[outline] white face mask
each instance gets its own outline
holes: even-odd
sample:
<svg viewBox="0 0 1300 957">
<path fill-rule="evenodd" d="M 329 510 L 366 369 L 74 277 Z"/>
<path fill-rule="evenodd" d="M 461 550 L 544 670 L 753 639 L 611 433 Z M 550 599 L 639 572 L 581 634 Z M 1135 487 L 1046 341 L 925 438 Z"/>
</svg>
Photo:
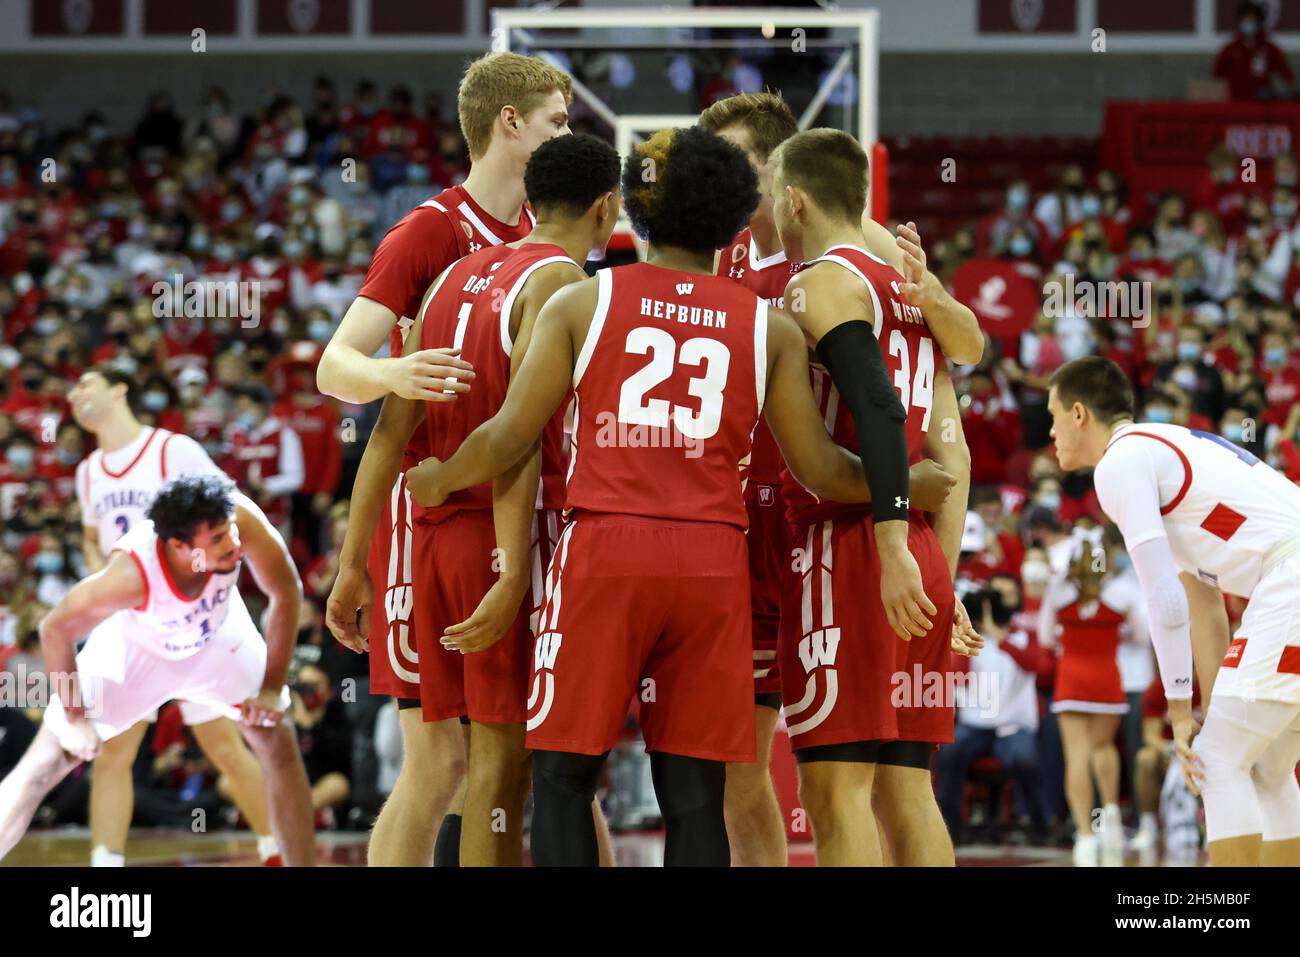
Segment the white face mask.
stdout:
<svg viewBox="0 0 1300 957">
<path fill-rule="evenodd" d="M 1046 561 L 1031 559 L 1024 562 L 1021 567 L 1021 577 L 1024 585 L 1038 585 L 1045 584 L 1050 577 L 1050 566 Z"/>
</svg>

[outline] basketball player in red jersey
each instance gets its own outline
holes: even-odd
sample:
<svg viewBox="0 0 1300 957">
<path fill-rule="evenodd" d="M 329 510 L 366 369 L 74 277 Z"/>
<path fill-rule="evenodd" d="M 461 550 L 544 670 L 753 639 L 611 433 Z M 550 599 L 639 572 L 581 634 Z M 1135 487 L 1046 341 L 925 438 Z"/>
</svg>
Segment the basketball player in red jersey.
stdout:
<svg viewBox="0 0 1300 957">
<path fill-rule="evenodd" d="M 415 508 L 413 557 L 416 567 L 429 570 L 414 580 L 415 627 L 422 637 L 420 679 L 425 720 L 446 724 L 445 742 L 459 744 L 457 719 L 466 715 L 471 723 L 467 782 L 458 856 L 462 866 L 521 864 L 523 809 L 530 778 L 524 735 L 532 643 L 529 627 L 540 611 L 543 574 L 559 531 L 563 489 L 563 414 L 556 414 L 547 425 L 538 448 L 497 479 L 456 494 L 436 508 Z M 542 145 L 529 161 L 524 178 L 539 222 L 531 234 L 516 244 L 487 247 L 456 262 L 435 281 L 407 336 L 408 354 L 437 341 L 452 341 L 477 372 L 473 389 L 453 403 L 433 403 L 388 396 L 360 466 L 356 485 L 393 485 L 412 434 L 423 430 L 432 455 L 449 458 L 468 434 L 500 410 L 512 372 L 523 361 L 536 314 L 558 288 L 587 278 L 579 265 L 593 248 L 603 250 L 617 220 L 619 163 L 613 148 L 592 136 L 561 137 Z M 339 623 L 349 641 L 358 640 L 354 625 Z"/>
<path fill-rule="evenodd" d="M 818 496 L 863 503 L 872 497 L 864 471 L 885 503 L 908 498 L 906 456 L 856 456 L 831 442 L 821 426 L 807 383 L 806 349 L 795 324 L 752 293 L 712 274 L 714 253 L 733 237 L 758 203 L 756 174 L 739 149 L 705 130 L 663 130 L 629 155 L 623 173 L 623 197 L 634 228 L 650 242 L 648 262 L 604 271 L 553 296 L 538 318 L 529 351 L 500 413 L 469 436 L 449 461 L 428 460 L 407 474 L 415 501 L 436 506 L 452 492 L 499 475 L 526 456 L 572 386 L 577 404 L 566 497 L 571 517 L 552 560 L 534 654 L 527 743 L 534 752 L 533 860 L 540 864 L 595 864 L 596 844 L 588 806 L 606 755 L 618 738 L 630 696 L 637 693 L 656 792 L 666 825 L 665 863 L 725 866 L 731 861 L 722 807 L 727 762 L 754 761 L 749 591 L 741 469 L 750 456 L 752 432 L 764 407 L 790 470 Z M 891 615 L 919 630 L 928 623 L 918 567 L 903 548 L 887 573 Z M 896 403 L 877 353 L 875 395 Z M 902 446 L 901 409 L 890 427 L 887 401 L 872 423 L 895 431 Z"/>
<path fill-rule="evenodd" d="M 755 691 L 758 762 L 728 766 L 727 818 L 734 863 L 739 865 L 778 866 L 787 862 L 785 830 L 769 769 L 772 738 L 781 704 L 779 667 L 776 660 L 781 570 L 790 558 L 784 500 L 780 492 L 781 458 L 764 420 L 756 428 L 746 491 L 753 616 Z M 758 174 L 761 200 L 748 225 L 719 256 L 716 269 L 780 308 L 784 305 L 784 288 L 799 266 L 785 256 L 772 214 L 772 151 L 799 130 L 796 118 L 779 93 L 742 93 L 716 102 L 700 115 L 700 125 L 732 141 L 744 151 Z M 927 321 L 944 352 L 962 362 L 977 362 L 982 355 L 983 337 L 973 313 L 950 296 L 925 265 L 925 255 L 912 223 L 900 227 L 898 240 L 864 212 L 863 227 L 866 248 L 909 277 L 908 287 L 916 304 L 924 303 Z M 951 542 L 954 572 L 969 485 L 969 459 L 951 382 L 946 375 L 936 383 L 936 404 L 948 410 L 938 421 L 948 418 L 954 427 L 928 454 L 957 481 L 948 501 L 954 504 L 940 513 L 941 541 Z M 913 807 L 909 800 L 892 801 L 887 779 L 876 800 L 886 809 Z M 960 625 L 957 633 L 976 640 L 967 620 Z"/>
<path fill-rule="evenodd" d="M 528 233 L 533 223 L 524 205 L 523 168 L 536 146 L 567 131 L 570 78 L 535 58 L 503 53 L 485 56 L 469 65 L 459 89 L 457 110 L 474 165 L 465 183 L 422 203 L 388 231 L 375 254 L 363 286 L 322 355 L 317 375 L 320 391 L 350 402 L 369 402 L 390 392 L 411 400 L 448 401 L 469 390 L 474 373 L 451 350 L 423 349 L 401 356 L 404 336 L 430 285 L 454 260 L 485 247 L 516 241 Z M 418 653 L 428 642 L 418 634 L 412 616 L 411 502 L 402 481 L 393 487 L 358 486 L 351 502 L 351 524 L 375 529 L 369 553 L 345 546 L 326 614 L 334 632 L 361 612 L 361 639 L 350 646 L 359 651 L 371 645 L 371 692 L 396 696 L 401 714 L 406 759 L 396 785 L 372 832 L 368 859 L 375 865 L 427 865 L 435 855 L 441 863 L 453 863 L 458 845 L 459 815 L 447 815 L 436 855 L 435 830 L 449 802 L 442 793 L 462 778 L 463 766 L 438 759 L 464 750 L 461 730 L 421 719 Z M 411 464 L 427 454 L 425 432 L 420 431 L 407 453 Z M 371 358 L 384 342 L 389 341 L 391 358 Z M 372 615 L 376 594 L 382 611 Z M 454 732 L 456 742 L 441 740 Z"/>
<path fill-rule="evenodd" d="M 907 519 L 901 537 L 892 527 L 883 539 L 880 520 L 849 504 L 814 499 L 788 479 L 785 486 L 796 560 L 785 575 L 779 651 L 787 725 L 800 767 L 800 795 L 811 817 L 821 864 L 880 864 L 882 856 L 872 809 L 876 775 L 900 778 L 884 797 L 910 794 L 915 802 L 934 806 L 928 771 L 934 743 L 952 739 L 952 702 L 926 707 L 919 688 L 899 687 L 898 676 L 913 680 L 916 673 L 941 679 L 948 673 L 954 604 L 951 563 L 931 525 L 902 499 L 897 502 Z M 867 157 L 855 140 L 841 131 L 822 129 L 798 134 L 779 146 L 773 157 L 774 215 L 787 253 L 805 264 L 786 288 L 786 301 L 821 361 L 812 378 L 824 415 L 824 427 L 838 443 L 853 449 L 860 435 L 874 443 L 882 438 L 864 427 L 860 408 L 868 399 L 858 371 L 869 356 L 882 354 L 906 414 L 905 456 L 913 462 L 936 444 L 926 440 L 936 408 L 935 381 L 945 367 L 943 354 L 920 309 L 907 301 L 902 290 L 907 279 L 865 248 L 860 219 L 867 183 Z M 893 862 L 901 864 L 952 863 L 952 848 L 935 805 L 932 814 L 881 815 Z M 862 586 L 885 574 L 902 550 L 920 565 L 930 603 L 923 627 L 899 620 L 887 607 L 860 600 Z M 955 412 L 955 401 L 936 410 L 945 417 Z"/>
</svg>

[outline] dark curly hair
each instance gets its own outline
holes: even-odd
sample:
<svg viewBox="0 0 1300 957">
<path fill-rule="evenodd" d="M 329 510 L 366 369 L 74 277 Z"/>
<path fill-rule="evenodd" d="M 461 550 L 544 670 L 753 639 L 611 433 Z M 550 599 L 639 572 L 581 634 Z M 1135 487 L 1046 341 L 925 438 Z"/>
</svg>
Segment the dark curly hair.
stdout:
<svg viewBox="0 0 1300 957">
<path fill-rule="evenodd" d="M 535 150 L 527 163 L 524 179 L 528 199 L 541 217 L 552 211 L 575 217 L 583 215 L 599 197 L 616 189 L 619 181 L 619 156 L 612 146 L 594 136 L 576 134 L 554 137 Z"/>
<path fill-rule="evenodd" d="M 201 527 L 214 525 L 231 518 L 235 511 L 235 485 L 227 476 L 212 474 L 191 474 L 181 476 L 166 483 L 157 494 L 146 513 L 146 517 L 153 522 L 156 534 L 164 541 L 175 539 L 190 545 Z"/>
<path fill-rule="evenodd" d="M 722 248 L 728 244 L 746 224 L 759 202 L 757 175 L 746 156 L 738 147 L 715 134 L 698 127 L 662 130 L 632 150 L 623 167 L 622 187 L 626 211 L 637 234 L 656 245 L 673 246 L 701 253 Z"/>
</svg>

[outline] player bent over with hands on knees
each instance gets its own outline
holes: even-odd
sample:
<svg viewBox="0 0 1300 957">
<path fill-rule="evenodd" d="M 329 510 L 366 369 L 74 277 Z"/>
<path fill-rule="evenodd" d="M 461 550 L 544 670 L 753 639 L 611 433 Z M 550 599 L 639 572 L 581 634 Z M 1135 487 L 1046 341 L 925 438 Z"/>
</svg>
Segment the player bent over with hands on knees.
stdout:
<svg viewBox="0 0 1300 957">
<path fill-rule="evenodd" d="M 534 752 L 533 860 L 541 865 L 596 863 L 596 843 L 589 805 L 605 758 L 618 736 L 631 696 L 651 681 L 656 693 L 641 697 L 641 722 L 666 828 L 666 864 L 727 866 L 730 858 L 723 808 L 726 762 L 754 760 L 755 738 L 745 513 L 741 476 L 759 415 L 764 412 L 793 475 L 819 496 L 863 503 L 872 497 L 863 473 L 892 496 L 908 496 L 907 458 L 876 456 L 874 443 L 863 460 L 828 439 L 808 384 L 806 346 L 791 318 L 713 271 L 714 255 L 741 229 L 758 201 L 756 175 L 742 152 L 716 135 L 697 128 L 661 131 L 629 155 L 623 169 L 623 198 L 634 226 L 649 242 L 648 262 L 607 269 L 552 296 L 536 320 L 531 345 L 499 413 L 475 430 L 446 462 L 430 458 L 406 474 L 414 499 L 427 507 L 501 474 L 528 455 L 572 388 L 577 405 L 565 504 L 572 516 L 552 559 L 534 654 L 527 743 Z M 922 622 L 925 593 L 915 564 L 900 560 L 891 579 L 891 611 L 899 621 Z M 939 475 L 942 501 L 951 479 Z"/>
<path fill-rule="evenodd" d="M 1064 470 L 1092 468 L 1099 504 L 1119 529 L 1141 585 L 1178 754 L 1189 784 L 1204 800 L 1209 856 L 1214 866 L 1300 865 L 1300 790 L 1294 774 L 1300 755 L 1300 526 L 1300 489 L 1253 455 L 1216 434 L 1166 424 L 1134 423 L 1134 395 L 1126 374 L 1111 360 L 1093 356 L 1066 363 L 1052 377 L 1048 404 L 1059 463 Z M 1230 642 L 1223 594 L 1245 596 L 1250 602 Z M 1204 726 L 1199 728 L 1192 714 L 1192 682 L 1196 678 L 1206 705 Z"/>
<path fill-rule="evenodd" d="M 311 865 L 314 859 L 310 791 L 293 727 L 284 714 L 291 700 L 285 681 L 295 640 L 302 593 L 300 582 L 283 541 L 258 507 L 220 475 L 184 476 L 164 485 L 150 506 L 147 519 L 117 541 L 106 567 L 76 585 L 40 623 L 42 649 L 57 690 L 37 735 L 18 765 L 0 784 L 0 858 L 18 842 L 43 798 L 70 770 L 98 755 L 103 741 L 122 733 L 169 699 L 197 702 L 235 719 L 264 772 L 272 828 L 287 866 Z M 236 585 L 243 560 L 270 601 L 265 617 L 268 639 L 264 642 L 245 607 Z M 74 643 L 89 633 L 85 647 L 74 655 Z"/>
</svg>

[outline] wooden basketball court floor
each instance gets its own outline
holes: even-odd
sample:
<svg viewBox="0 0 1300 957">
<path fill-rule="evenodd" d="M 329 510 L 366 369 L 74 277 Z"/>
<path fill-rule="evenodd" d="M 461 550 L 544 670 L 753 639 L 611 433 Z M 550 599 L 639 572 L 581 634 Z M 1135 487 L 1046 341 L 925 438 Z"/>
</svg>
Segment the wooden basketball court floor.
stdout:
<svg viewBox="0 0 1300 957">
<path fill-rule="evenodd" d="M 199 835 L 182 830 L 135 830 L 131 833 L 126 852 L 129 866 L 183 867 L 259 866 L 253 835 L 247 832 L 227 831 Z M 90 849 L 89 834 L 85 828 L 61 828 L 30 832 L 1 863 L 0 867 L 45 866 L 82 866 L 88 862 Z M 1073 866 L 1069 849 L 971 845 L 958 848 L 958 865 L 975 867 L 1030 866 Z M 365 866 L 367 835 L 359 832 L 327 832 L 316 835 L 317 863 L 326 866 Z M 616 854 L 619 866 L 661 866 L 664 836 L 659 832 L 614 834 Z M 1107 866 L 1196 866 L 1204 863 L 1203 853 L 1189 858 L 1171 858 L 1154 854 L 1143 856 L 1129 851 L 1121 861 L 1110 861 Z M 812 866 L 814 861 L 811 843 L 792 843 L 789 855 L 793 866 Z"/>
</svg>

